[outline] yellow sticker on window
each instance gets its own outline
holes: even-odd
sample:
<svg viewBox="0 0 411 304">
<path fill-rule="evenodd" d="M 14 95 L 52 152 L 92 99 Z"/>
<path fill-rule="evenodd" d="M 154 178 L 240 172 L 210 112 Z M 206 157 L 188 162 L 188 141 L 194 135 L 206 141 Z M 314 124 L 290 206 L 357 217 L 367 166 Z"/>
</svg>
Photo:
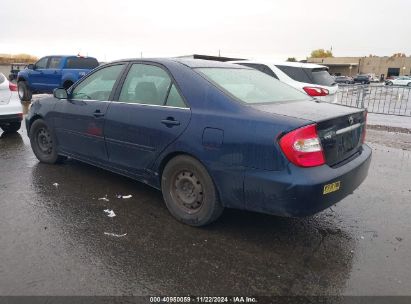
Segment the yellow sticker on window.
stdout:
<svg viewBox="0 0 411 304">
<path fill-rule="evenodd" d="M 340 189 L 341 182 L 339 181 L 335 182 L 330 184 L 324 185 L 323 193 L 324 195 L 330 193 L 337 191 Z"/>
</svg>

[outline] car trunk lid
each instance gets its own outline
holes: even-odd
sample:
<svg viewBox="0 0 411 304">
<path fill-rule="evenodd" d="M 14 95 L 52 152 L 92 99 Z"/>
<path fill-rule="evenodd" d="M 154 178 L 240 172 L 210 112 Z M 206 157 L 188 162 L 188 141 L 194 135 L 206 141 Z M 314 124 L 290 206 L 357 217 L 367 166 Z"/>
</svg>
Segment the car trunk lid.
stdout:
<svg viewBox="0 0 411 304">
<path fill-rule="evenodd" d="M 303 119 L 307 120 L 307 124 L 315 122 L 317 126 L 317 130 L 324 152 L 326 163 L 330 166 L 336 166 L 342 162 L 353 157 L 360 152 L 362 145 L 362 137 L 365 131 L 366 123 L 366 110 L 355 108 L 307 100 L 308 101 L 301 101 L 282 103 L 276 103 L 260 105 L 253 105 L 253 107 L 261 111 Z"/>
</svg>

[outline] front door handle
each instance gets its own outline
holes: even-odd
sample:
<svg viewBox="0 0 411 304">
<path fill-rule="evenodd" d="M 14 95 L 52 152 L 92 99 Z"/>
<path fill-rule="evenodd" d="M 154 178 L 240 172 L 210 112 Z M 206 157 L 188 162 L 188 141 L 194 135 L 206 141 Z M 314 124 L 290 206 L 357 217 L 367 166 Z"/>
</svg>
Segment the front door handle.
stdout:
<svg viewBox="0 0 411 304">
<path fill-rule="evenodd" d="M 93 116 L 97 118 L 105 116 L 104 115 L 104 113 L 101 113 L 101 111 L 97 109 L 93 114 Z"/>
<path fill-rule="evenodd" d="M 161 123 L 167 126 L 168 127 L 176 126 L 180 125 L 180 122 L 176 120 L 172 117 L 168 117 L 165 119 L 161 120 Z"/>
</svg>

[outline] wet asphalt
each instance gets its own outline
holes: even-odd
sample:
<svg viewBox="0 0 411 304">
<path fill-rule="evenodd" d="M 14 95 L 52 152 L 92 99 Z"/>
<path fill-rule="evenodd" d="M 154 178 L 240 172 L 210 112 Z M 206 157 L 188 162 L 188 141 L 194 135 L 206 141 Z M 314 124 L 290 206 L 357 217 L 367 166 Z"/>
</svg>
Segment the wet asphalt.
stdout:
<svg viewBox="0 0 411 304">
<path fill-rule="evenodd" d="M 306 219 L 293 219 L 227 209 L 216 223 L 204 228 L 193 228 L 179 223 L 170 216 L 159 192 L 130 179 L 72 160 L 60 165 L 40 164 L 32 153 L 25 129 L 11 136 L 2 134 L 0 138 L 0 295 L 411 295 L 411 138 L 382 131 L 369 130 L 368 136 L 374 155 L 368 178 L 356 192 L 332 208 Z M 108 217 L 105 209 L 113 210 L 116 216 Z M 128 199 L 118 198 L 117 195 L 133 195 Z"/>
</svg>

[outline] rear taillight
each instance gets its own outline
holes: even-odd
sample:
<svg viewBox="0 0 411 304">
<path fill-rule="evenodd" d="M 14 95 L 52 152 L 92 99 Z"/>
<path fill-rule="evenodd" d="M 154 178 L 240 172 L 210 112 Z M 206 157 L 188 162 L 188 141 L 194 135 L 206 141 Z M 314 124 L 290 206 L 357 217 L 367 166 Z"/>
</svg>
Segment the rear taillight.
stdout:
<svg viewBox="0 0 411 304">
<path fill-rule="evenodd" d="M 366 109 L 364 112 L 364 121 L 363 130 L 361 138 L 361 143 L 365 143 L 366 132 L 367 122 L 367 116 L 368 112 Z"/>
<path fill-rule="evenodd" d="M 17 91 L 17 85 L 11 82 L 9 82 L 9 87 L 10 91 Z"/>
<path fill-rule="evenodd" d="M 325 96 L 329 94 L 329 91 L 326 89 L 319 87 L 303 87 L 303 89 L 309 96 L 316 97 L 321 96 Z"/>
<path fill-rule="evenodd" d="M 317 133 L 316 125 L 314 124 L 297 129 L 286 134 L 280 139 L 279 143 L 282 150 L 285 155 L 290 162 L 298 166 L 303 167 L 310 167 L 319 166 L 325 164 L 325 160 L 320 140 Z"/>
</svg>

